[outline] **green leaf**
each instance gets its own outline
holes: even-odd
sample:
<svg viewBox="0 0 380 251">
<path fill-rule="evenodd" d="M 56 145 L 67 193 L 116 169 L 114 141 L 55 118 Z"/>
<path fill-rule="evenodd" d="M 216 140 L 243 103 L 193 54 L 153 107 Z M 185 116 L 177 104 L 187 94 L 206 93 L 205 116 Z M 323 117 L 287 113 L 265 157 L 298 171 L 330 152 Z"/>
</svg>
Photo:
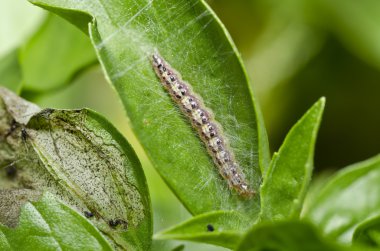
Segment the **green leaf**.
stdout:
<svg viewBox="0 0 380 251">
<path fill-rule="evenodd" d="M 22 75 L 20 67 L 18 60 L 18 50 L 13 50 L 2 58 L 0 60 L 0 86 L 6 87 L 7 88 L 17 93 L 19 93 L 21 89 L 21 83 Z"/>
<path fill-rule="evenodd" d="M 86 35 L 61 18 L 53 14 L 49 14 L 46 19 L 39 29 L 23 47 L 20 51 L 20 65 L 21 65 L 24 88 L 30 91 L 39 92 L 46 91 L 58 88 L 70 82 L 70 80 L 82 71 L 97 62 L 96 55 L 90 41 Z"/>
<path fill-rule="evenodd" d="M 380 206 L 380 190 L 376 189 L 380 183 L 380 155 L 370 159 L 345 168 L 345 169 L 337 173 L 324 187 L 311 203 L 309 208 L 305 213 L 305 217 L 316 223 L 323 230 L 325 234 L 338 239 L 344 242 L 350 242 L 354 231 L 360 222 L 378 215 Z"/>
<path fill-rule="evenodd" d="M 128 143 L 116 129 L 102 117 L 94 112 L 86 109 L 78 110 L 60 110 L 46 109 L 39 112 L 35 106 L 19 98 L 5 89 L 0 89 L 0 95 L 4 102 L 0 103 L 0 133 L 5 139 L 0 145 L 0 166 L 5 168 L 5 172 L 1 172 L 0 178 L 2 189 L 26 188 L 41 191 L 49 191 L 82 214 L 89 216 L 90 220 L 119 248 L 131 250 L 147 250 L 151 243 L 152 230 L 150 200 L 145 177 L 140 164 L 133 150 Z M 6 168 L 12 168 L 15 175 L 10 175 Z"/>
<path fill-rule="evenodd" d="M 28 202 L 37 201 L 42 195 L 40 191 L 29 189 L 14 189 L 0 189 L 0 223 L 9 227 L 15 228 L 19 222 L 20 212 L 22 207 Z M 7 175 L 11 177 L 15 177 L 17 175 L 14 169 L 8 168 L 4 171 L 6 171 Z"/>
<path fill-rule="evenodd" d="M 363 222 L 358 225 L 353 235 L 353 242 L 355 243 L 362 244 L 374 247 L 375 248 L 380 248 L 380 217 L 379 215 L 375 217 L 374 217 Z"/>
<path fill-rule="evenodd" d="M 234 211 L 216 211 L 218 212 L 213 212 L 196 216 L 180 224 L 156 234 L 153 238 L 163 240 L 169 239 L 188 240 L 198 242 L 207 243 L 225 247 L 228 248 L 234 248 L 238 243 L 243 232 L 251 225 L 248 218 Z"/>
<path fill-rule="evenodd" d="M 133 126 L 135 132 L 157 170 L 191 213 L 198 214 L 211 211 L 236 209 L 249 215 L 253 218 L 257 217 L 259 206 L 259 199 L 244 200 L 229 190 L 226 182 L 221 177 L 201 141 L 159 82 L 151 66 L 150 58 L 156 50 L 171 64 L 204 100 L 206 106 L 210 108 L 226 134 L 237 159 L 245 173 L 251 186 L 257 189 L 261 178 L 259 163 L 265 163 L 262 158 L 269 156 L 264 130 L 257 114 L 245 73 L 235 47 L 222 25 L 205 3 L 199 0 L 181 1 L 176 0 L 160 1 L 131 0 L 123 1 L 113 0 L 109 1 L 73 0 L 60 1 L 56 0 L 31 0 L 31 2 L 65 17 L 74 11 L 78 13 L 83 12 L 94 17 L 96 22 L 91 23 L 89 32 L 101 63 L 108 78 L 119 94 Z M 82 28 L 84 24 L 71 18 L 71 22 Z"/>
<path fill-rule="evenodd" d="M 183 245 L 180 245 L 174 248 L 172 251 L 183 251 L 185 249 L 185 245 L 181 244 Z"/>
<path fill-rule="evenodd" d="M 326 99 L 322 98 L 315 104 L 314 104 L 289 132 L 285 139 L 283 144 L 278 152 L 274 156 L 263 183 L 261 190 L 261 209 L 260 220 L 267 221 L 291 218 L 298 218 L 311 177 L 313 166 L 314 148 L 319 127 Z"/>
<path fill-rule="evenodd" d="M 14 228 L 10 228 L 0 225 L 0 249 L 3 250 L 78 250 L 113 250 L 107 241 L 93 225 L 82 216 L 63 203 L 54 198 L 52 194 L 46 193 L 39 201 L 31 203 L 26 203 L 22 209 L 20 217 L 19 224 Z"/>
<path fill-rule="evenodd" d="M 296 221 L 291 221 L 287 222 L 265 223 L 254 226 L 245 236 L 236 250 L 239 251 L 313 251 L 337 251 L 350 250 L 346 247 L 340 247 L 335 244 L 323 239 L 317 231 L 310 224 Z"/>
</svg>

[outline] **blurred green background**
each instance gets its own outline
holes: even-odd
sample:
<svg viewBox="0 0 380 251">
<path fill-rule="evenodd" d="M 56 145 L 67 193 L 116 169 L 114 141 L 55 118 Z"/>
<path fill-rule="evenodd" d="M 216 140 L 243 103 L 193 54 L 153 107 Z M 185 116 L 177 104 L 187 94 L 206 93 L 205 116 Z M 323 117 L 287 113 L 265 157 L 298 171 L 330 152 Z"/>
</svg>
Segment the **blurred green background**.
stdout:
<svg viewBox="0 0 380 251">
<path fill-rule="evenodd" d="M 230 32 L 242 56 L 254 90 L 262 109 L 268 132 L 272 151 L 276 151 L 290 128 L 313 103 L 321 96 L 327 96 L 327 105 L 316 148 L 315 165 L 317 174 L 327 170 L 334 170 L 364 159 L 379 153 L 380 147 L 380 14 L 380 0 L 284 0 L 280 1 L 268 0 L 209 0 L 208 2 Z M 147 177 L 154 207 L 155 232 L 179 222 L 190 217 L 187 211 L 183 208 L 154 171 L 129 127 L 125 114 L 115 92 L 106 81 L 99 66 L 95 65 L 78 76 L 66 87 L 39 94 L 23 93 L 42 107 L 65 108 L 74 108 L 89 107 L 105 115 L 130 141 L 139 155 Z M 24 0 L 0 0 L 0 58 L 16 47 L 22 46 L 42 22 L 46 13 Z M 223 250 L 225 249 L 204 245 L 185 243 L 185 250 Z M 166 250 L 183 242 L 154 242 L 154 250 Z"/>
</svg>

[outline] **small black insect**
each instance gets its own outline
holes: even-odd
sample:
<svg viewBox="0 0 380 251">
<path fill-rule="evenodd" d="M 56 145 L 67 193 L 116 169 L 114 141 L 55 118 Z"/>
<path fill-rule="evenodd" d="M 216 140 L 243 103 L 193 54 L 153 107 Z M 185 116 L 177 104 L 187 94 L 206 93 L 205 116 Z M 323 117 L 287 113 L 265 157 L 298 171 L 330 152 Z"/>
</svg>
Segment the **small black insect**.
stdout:
<svg viewBox="0 0 380 251">
<path fill-rule="evenodd" d="M 115 228 L 120 225 L 124 225 L 125 229 L 127 226 L 127 222 L 123 220 L 119 219 L 112 220 L 111 218 L 108 223 L 110 227 Z"/>
<path fill-rule="evenodd" d="M 15 178 L 17 174 L 17 170 L 15 165 L 13 164 L 15 163 L 12 163 L 5 168 L 6 175 L 7 177 L 13 179 L 11 178 Z"/>
<path fill-rule="evenodd" d="M 21 131 L 21 138 L 24 143 L 27 139 L 28 137 L 28 134 L 25 128 L 22 128 Z"/>
<path fill-rule="evenodd" d="M 84 211 L 84 214 L 86 218 L 91 218 L 95 215 L 93 213 L 88 211 Z"/>
<path fill-rule="evenodd" d="M 208 224 L 207 227 L 207 231 L 209 232 L 213 232 L 215 230 L 213 226 L 214 225 Z"/>
<path fill-rule="evenodd" d="M 110 225 L 108 226 L 115 227 L 118 225 L 119 225 L 118 220 L 109 220 L 108 224 Z"/>
</svg>

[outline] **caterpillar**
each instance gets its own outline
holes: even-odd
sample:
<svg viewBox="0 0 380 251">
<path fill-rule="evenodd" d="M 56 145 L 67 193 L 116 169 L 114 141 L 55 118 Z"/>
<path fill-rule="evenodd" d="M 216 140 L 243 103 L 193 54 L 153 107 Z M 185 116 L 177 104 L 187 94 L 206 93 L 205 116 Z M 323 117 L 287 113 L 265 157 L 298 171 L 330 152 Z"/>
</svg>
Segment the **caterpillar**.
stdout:
<svg viewBox="0 0 380 251">
<path fill-rule="evenodd" d="M 191 85 L 182 80 L 179 73 L 168 64 L 158 53 L 154 53 L 151 60 L 153 68 L 161 83 L 170 95 L 173 100 L 179 107 L 183 114 L 190 119 L 192 127 L 196 130 L 200 138 L 204 143 L 209 154 L 217 167 L 220 174 L 227 182 L 230 189 L 235 190 L 240 196 L 250 198 L 256 193 L 250 188 L 243 172 L 234 157 L 233 152 L 229 146 L 226 138 L 223 134 L 222 128 L 219 123 L 215 120 L 212 112 L 205 106 L 201 97 L 197 94 L 193 92 Z"/>
</svg>

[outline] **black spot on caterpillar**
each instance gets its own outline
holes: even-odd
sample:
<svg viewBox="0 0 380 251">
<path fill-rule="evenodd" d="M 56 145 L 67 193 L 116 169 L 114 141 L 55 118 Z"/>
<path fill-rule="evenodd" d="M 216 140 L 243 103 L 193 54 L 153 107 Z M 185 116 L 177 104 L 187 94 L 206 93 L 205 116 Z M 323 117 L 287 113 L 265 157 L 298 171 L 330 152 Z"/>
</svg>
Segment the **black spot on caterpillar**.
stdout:
<svg viewBox="0 0 380 251">
<path fill-rule="evenodd" d="M 193 128 L 197 131 L 200 138 L 204 143 L 220 174 L 227 182 L 230 188 L 234 190 L 241 196 L 249 198 L 256 193 L 249 187 L 244 174 L 236 160 L 234 159 L 234 155 L 228 144 L 225 136 L 219 123 L 214 118 L 210 110 L 204 104 L 201 97 L 192 91 L 191 85 L 183 81 L 177 71 L 170 66 L 159 54 L 153 54 L 152 59 L 152 65 L 163 86 L 169 93 L 175 103 L 179 106 L 181 110 L 191 121 Z"/>
</svg>

